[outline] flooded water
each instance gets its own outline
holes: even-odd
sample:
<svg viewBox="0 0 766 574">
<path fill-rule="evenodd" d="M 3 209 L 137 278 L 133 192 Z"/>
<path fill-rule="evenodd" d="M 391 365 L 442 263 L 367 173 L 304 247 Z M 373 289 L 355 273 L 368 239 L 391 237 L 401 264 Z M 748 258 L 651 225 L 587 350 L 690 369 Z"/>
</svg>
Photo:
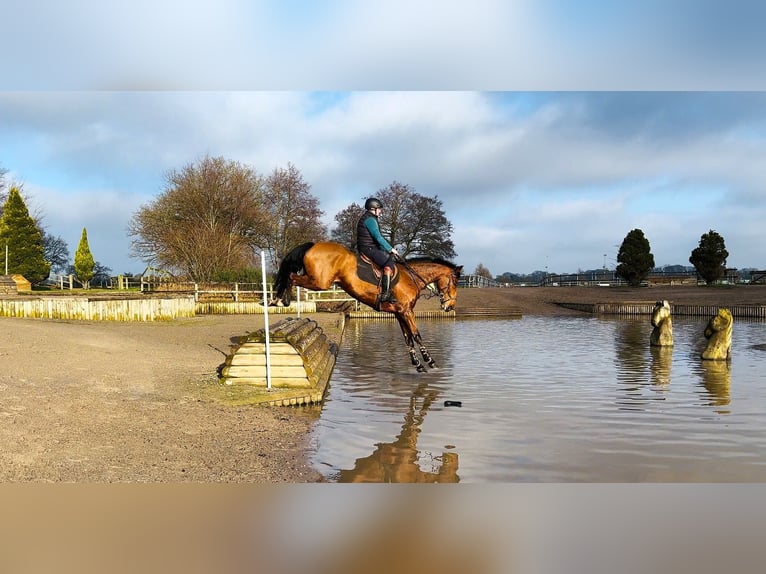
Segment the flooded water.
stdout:
<svg viewBox="0 0 766 574">
<path fill-rule="evenodd" d="M 460 482 L 469 483 L 554 482 L 766 482 L 766 322 L 735 320 L 731 363 L 701 360 L 706 318 L 673 317 L 674 345 L 670 350 L 649 347 L 650 318 L 575 318 L 525 317 L 519 320 L 420 320 L 420 330 L 440 368 L 420 375 L 412 369 L 396 322 L 348 321 L 326 401 L 314 432 L 314 464 L 328 480 L 343 482 Z"/>
</svg>

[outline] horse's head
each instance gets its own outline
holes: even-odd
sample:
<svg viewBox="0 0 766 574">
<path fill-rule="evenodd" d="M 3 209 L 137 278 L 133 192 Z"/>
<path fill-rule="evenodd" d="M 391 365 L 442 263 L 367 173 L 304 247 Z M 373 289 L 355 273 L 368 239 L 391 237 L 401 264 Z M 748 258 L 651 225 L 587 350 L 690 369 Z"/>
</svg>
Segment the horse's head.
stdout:
<svg viewBox="0 0 766 574">
<path fill-rule="evenodd" d="M 438 276 L 434 281 L 440 296 L 440 302 L 442 310 L 446 312 L 454 310 L 457 300 L 457 287 L 459 278 L 462 271 L 462 266 L 457 266 L 453 268 L 449 268 L 447 272 Z"/>
<path fill-rule="evenodd" d="M 666 299 L 661 301 L 657 301 L 652 311 L 651 320 L 652 326 L 657 327 L 664 321 L 671 317 L 671 310 L 669 302 Z"/>
</svg>

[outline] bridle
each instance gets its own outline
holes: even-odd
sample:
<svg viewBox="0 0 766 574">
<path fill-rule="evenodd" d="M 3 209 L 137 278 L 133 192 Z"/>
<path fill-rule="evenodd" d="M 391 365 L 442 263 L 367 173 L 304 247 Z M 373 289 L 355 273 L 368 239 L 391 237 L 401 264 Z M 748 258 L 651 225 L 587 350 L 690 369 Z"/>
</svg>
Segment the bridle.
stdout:
<svg viewBox="0 0 766 574">
<path fill-rule="evenodd" d="M 413 280 L 417 284 L 416 279 L 423 283 L 422 288 L 426 288 L 431 293 L 426 297 L 429 298 L 439 295 L 440 299 L 440 304 L 444 307 L 451 302 L 456 303 L 456 297 L 445 297 L 445 292 L 449 290 L 453 285 L 454 277 L 454 273 L 450 273 L 448 281 L 447 288 L 441 292 L 435 287 L 433 281 L 427 281 L 401 257 L 398 257 L 398 262 L 402 264 L 410 275 Z"/>
</svg>

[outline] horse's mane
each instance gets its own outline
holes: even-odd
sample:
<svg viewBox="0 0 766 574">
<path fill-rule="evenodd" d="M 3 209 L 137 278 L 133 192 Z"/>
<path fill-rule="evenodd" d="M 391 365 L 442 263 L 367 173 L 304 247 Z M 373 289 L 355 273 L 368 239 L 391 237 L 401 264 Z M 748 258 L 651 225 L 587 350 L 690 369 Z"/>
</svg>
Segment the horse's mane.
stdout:
<svg viewBox="0 0 766 574">
<path fill-rule="evenodd" d="M 450 268 L 454 271 L 459 273 L 459 266 L 454 263 L 444 259 L 440 257 L 422 256 L 417 257 L 409 258 L 404 261 L 407 263 L 430 263 L 442 265 L 446 266 Z"/>
</svg>

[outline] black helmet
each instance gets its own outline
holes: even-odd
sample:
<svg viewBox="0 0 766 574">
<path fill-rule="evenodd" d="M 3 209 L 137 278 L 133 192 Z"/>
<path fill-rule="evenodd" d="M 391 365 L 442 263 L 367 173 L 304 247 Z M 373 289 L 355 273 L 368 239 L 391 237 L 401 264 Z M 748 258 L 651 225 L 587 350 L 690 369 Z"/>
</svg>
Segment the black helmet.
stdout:
<svg viewBox="0 0 766 574">
<path fill-rule="evenodd" d="M 382 208 L 382 204 L 378 199 L 373 197 L 374 198 L 368 198 L 365 203 L 365 209 L 368 210 L 373 209 Z"/>
</svg>

